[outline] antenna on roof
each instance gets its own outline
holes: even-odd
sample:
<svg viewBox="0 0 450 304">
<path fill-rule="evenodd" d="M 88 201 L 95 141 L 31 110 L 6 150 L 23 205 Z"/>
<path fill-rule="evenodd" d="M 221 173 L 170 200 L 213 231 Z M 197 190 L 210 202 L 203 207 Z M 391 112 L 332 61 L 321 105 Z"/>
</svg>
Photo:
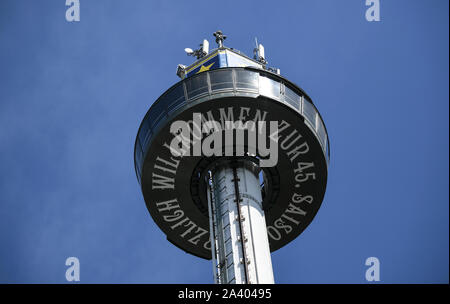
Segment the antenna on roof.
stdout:
<svg viewBox="0 0 450 304">
<path fill-rule="evenodd" d="M 184 50 L 187 54 L 189 56 L 194 56 L 198 59 L 199 59 L 205 56 L 209 53 L 209 42 L 205 39 L 204 39 L 202 44 L 199 45 L 199 49 L 195 50 L 193 50 L 190 48 L 185 48 Z"/>
<path fill-rule="evenodd" d="M 225 34 L 224 36 L 221 30 L 219 30 L 214 33 L 213 34 L 214 37 L 216 37 L 216 43 L 218 44 L 218 48 L 222 48 L 224 46 L 223 43 L 223 42 L 227 37 Z"/>
<path fill-rule="evenodd" d="M 264 47 L 262 44 L 258 44 L 257 38 L 255 36 L 255 44 L 254 55 L 254 59 L 263 64 L 267 64 L 267 62 L 265 59 L 265 54 Z"/>
</svg>

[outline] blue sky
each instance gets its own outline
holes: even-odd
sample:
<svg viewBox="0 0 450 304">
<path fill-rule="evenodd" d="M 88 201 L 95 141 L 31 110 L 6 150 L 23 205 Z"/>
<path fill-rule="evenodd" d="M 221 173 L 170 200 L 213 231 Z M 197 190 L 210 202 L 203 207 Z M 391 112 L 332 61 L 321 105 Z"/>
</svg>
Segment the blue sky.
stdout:
<svg viewBox="0 0 450 304">
<path fill-rule="evenodd" d="M 65 0 L 5 0 L 0 2 L 0 211 L 0 283 L 65 283 L 66 257 L 75 256 L 81 261 L 81 283 L 212 283 L 212 263 L 187 254 L 170 244 L 148 214 L 133 168 L 133 146 L 139 124 L 150 105 L 166 89 L 178 80 L 175 73 L 177 63 L 189 64 L 193 60 L 182 51 L 186 47 L 195 47 L 206 37 L 213 46 L 212 32 L 221 29 L 228 37 L 226 44 L 251 55 L 255 36 L 264 44 L 269 64 L 280 68 L 282 75 L 297 83 L 313 98 L 327 125 L 331 142 L 331 159 L 327 192 L 322 206 L 312 224 L 293 242 L 272 254 L 276 283 L 365 283 L 366 257 L 377 256 L 381 265 L 381 283 L 448 283 L 449 279 L 449 128 L 449 2 L 445 0 L 381 0 L 381 22 L 365 21 L 365 0 L 339 1 L 145 1 L 81 0 L 81 21 L 70 23 L 65 20 Z"/>
</svg>

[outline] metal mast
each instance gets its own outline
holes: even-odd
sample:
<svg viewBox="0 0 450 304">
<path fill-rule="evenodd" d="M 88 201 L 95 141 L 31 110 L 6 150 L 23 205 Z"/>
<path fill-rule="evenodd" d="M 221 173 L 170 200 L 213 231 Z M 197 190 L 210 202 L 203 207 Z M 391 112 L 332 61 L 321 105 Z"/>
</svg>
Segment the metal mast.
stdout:
<svg viewBox="0 0 450 304">
<path fill-rule="evenodd" d="M 261 187 L 259 181 L 260 168 L 252 162 L 247 160 L 222 162 L 212 170 L 210 177 L 208 202 L 212 217 L 210 217 L 212 227 L 211 231 L 212 251 L 215 281 L 217 283 L 258 284 L 273 284 L 274 280 L 264 212 L 262 205 Z"/>
</svg>

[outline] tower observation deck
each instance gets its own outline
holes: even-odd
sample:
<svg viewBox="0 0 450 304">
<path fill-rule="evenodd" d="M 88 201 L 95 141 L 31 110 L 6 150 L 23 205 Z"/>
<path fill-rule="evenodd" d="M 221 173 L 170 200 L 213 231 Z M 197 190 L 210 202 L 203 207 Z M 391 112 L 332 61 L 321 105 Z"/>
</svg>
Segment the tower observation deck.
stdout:
<svg viewBox="0 0 450 304">
<path fill-rule="evenodd" d="M 209 44 L 205 39 L 198 50 L 185 49 L 187 53 L 198 58 L 191 66 L 178 65 L 177 74 L 181 80 L 166 91 L 153 103 L 142 121 L 136 138 L 134 154 L 136 174 L 148 209 L 153 219 L 171 243 L 188 253 L 213 261 L 214 282 L 219 283 L 274 283 L 270 252 L 277 250 L 292 241 L 310 224 L 321 205 L 325 193 L 330 153 L 328 135 L 322 118 L 310 97 L 299 87 L 281 75 L 278 69 L 268 67 L 263 46 L 257 44 L 252 58 L 224 45 L 225 36 L 219 30 L 214 35 L 219 48 L 209 51 Z"/>
</svg>

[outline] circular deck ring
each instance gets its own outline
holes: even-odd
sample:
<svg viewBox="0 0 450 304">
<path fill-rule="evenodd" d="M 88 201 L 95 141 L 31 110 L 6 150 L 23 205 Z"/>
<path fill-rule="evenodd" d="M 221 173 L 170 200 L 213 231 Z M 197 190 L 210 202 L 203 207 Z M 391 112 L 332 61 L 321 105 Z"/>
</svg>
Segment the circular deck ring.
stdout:
<svg viewBox="0 0 450 304">
<path fill-rule="evenodd" d="M 262 118 L 266 121 L 279 121 L 278 162 L 275 167 L 264 169 L 269 184 L 265 186 L 269 195 L 264 198 L 265 215 L 271 251 L 277 250 L 297 237 L 311 222 L 321 205 L 326 188 L 329 153 L 327 133 L 319 113 L 306 94 L 299 88 L 280 76 L 265 71 L 241 68 L 228 68 L 202 73 L 179 82 L 160 97 L 149 110 L 141 124 L 136 141 L 135 150 L 135 161 L 136 171 L 148 210 L 156 223 L 167 236 L 168 240 L 188 253 L 207 259 L 211 258 L 209 235 L 209 225 L 204 196 L 206 192 L 201 184 L 204 171 L 213 160 L 198 156 L 175 157 L 168 148 L 173 136 L 170 132 L 171 123 L 177 120 L 190 121 L 193 113 L 211 114 L 217 122 L 222 117 L 232 117 L 235 121 L 245 113 L 244 121 Z M 297 107 L 295 96 L 299 98 Z M 249 79 L 248 83 L 239 81 Z"/>
</svg>

